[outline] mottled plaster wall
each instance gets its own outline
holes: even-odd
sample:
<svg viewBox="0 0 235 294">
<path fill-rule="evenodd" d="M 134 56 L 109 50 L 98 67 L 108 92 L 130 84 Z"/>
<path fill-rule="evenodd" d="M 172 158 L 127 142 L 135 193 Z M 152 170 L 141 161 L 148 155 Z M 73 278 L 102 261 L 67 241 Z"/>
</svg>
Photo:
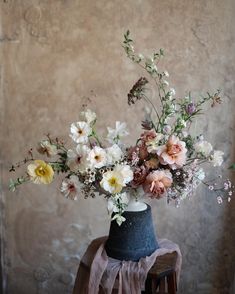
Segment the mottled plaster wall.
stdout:
<svg viewBox="0 0 235 294">
<path fill-rule="evenodd" d="M 132 134 L 129 140 L 134 139 L 140 130 L 136 125 L 143 113 L 140 106 L 135 109 L 126 107 L 126 94 L 142 72 L 127 60 L 120 45 L 123 34 L 128 27 L 136 40 L 136 44 L 145 54 L 156 48 L 165 48 L 166 56 L 165 67 L 170 73 L 170 82 L 176 89 L 178 97 L 191 90 L 195 93 L 222 88 L 226 100 L 221 108 L 209 111 L 203 120 L 198 120 L 195 131 L 201 126 L 217 149 L 225 150 L 227 164 L 234 159 L 234 130 L 235 22 L 235 2 L 231 0 L 163 0 L 121 0 L 117 1 L 93 0 L 0 0 L 1 24 L 0 36 L 1 60 L 0 66 L 1 82 L 1 176 L 3 183 L 1 194 L 1 217 L 4 230 L 1 234 L 5 252 L 4 271 L 7 276 L 7 288 L 9 294 L 60 293 L 71 293 L 75 273 L 81 256 L 89 242 L 95 237 L 107 234 L 109 222 L 102 199 L 80 199 L 77 203 L 64 199 L 59 192 L 59 180 L 48 187 L 25 185 L 15 195 L 7 191 L 8 169 L 11 162 L 19 160 L 27 149 L 34 145 L 45 133 L 49 132 L 68 140 L 68 130 L 70 123 L 77 120 L 82 104 L 91 101 L 90 105 L 101 118 L 100 127 L 112 124 L 114 120 L 126 121 Z M 225 204 L 219 207 L 214 198 L 200 188 L 196 196 L 178 209 L 167 207 L 164 201 L 152 203 L 154 219 L 159 237 L 167 237 L 180 244 L 183 256 L 183 268 L 179 294 L 230 294 L 235 268 L 235 227 L 234 200 L 229 206 Z"/>
</svg>

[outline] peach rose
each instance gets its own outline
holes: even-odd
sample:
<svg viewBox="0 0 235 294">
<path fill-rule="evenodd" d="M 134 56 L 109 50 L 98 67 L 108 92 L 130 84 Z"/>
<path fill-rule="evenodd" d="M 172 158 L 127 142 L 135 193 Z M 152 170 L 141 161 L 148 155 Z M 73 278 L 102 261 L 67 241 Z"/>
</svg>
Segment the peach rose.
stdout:
<svg viewBox="0 0 235 294">
<path fill-rule="evenodd" d="M 145 183 L 144 181 L 143 188 L 144 190 L 151 198 L 155 198 L 159 199 L 165 196 L 166 190 L 167 188 L 171 186 L 173 180 L 172 179 L 172 175 L 169 170 L 158 170 L 151 172 L 146 178 Z"/>
<path fill-rule="evenodd" d="M 167 142 L 166 145 L 161 146 L 157 147 L 157 148 L 156 152 L 159 157 L 159 160 L 162 165 L 168 165 L 173 169 L 179 168 L 183 166 L 185 164 L 186 160 L 186 154 L 187 150 L 185 146 L 185 142 L 181 141 L 180 140 L 179 138 L 173 135 L 172 135 Z"/>
</svg>

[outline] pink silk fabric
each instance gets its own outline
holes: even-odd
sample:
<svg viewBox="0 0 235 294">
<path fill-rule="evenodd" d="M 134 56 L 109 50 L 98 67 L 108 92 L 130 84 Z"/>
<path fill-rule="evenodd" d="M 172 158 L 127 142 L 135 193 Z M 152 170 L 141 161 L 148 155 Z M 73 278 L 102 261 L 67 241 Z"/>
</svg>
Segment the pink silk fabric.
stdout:
<svg viewBox="0 0 235 294">
<path fill-rule="evenodd" d="M 142 258 L 138 262 L 128 261 L 121 261 L 108 257 L 104 248 L 107 237 L 102 237 L 92 241 L 84 255 L 80 263 L 74 287 L 73 294 L 140 294 L 142 289 L 143 291 L 148 272 L 154 263 L 157 257 L 169 253 L 176 251 L 177 253 L 176 271 L 178 284 L 181 268 L 182 260 L 182 256 L 178 245 L 166 239 L 161 239 L 158 241 L 160 248 L 155 251 L 152 255 Z"/>
</svg>

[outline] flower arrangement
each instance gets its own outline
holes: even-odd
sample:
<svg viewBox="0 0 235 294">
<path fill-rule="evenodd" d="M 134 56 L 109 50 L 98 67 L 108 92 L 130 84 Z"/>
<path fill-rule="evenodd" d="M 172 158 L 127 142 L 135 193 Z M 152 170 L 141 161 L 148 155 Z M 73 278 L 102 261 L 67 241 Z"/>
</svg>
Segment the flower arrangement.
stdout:
<svg viewBox="0 0 235 294">
<path fill-rule="evenodd" d="M 10 182 L 10 189 L 14 191 L 19 185 L 28 182 L 32 182 L 36 184 L 49 184 L 53 181 L 55 173 L 64 173 L 65 177 L 61 185 L 61 192 L 67 198 L 75 200 L 82 194 L 86 197 L 94 197 L 97 193 L 106 197 L 108 210 L 114 213 L 113 219 L 120 225 L 125 219 L 122 215 L 129 203 L 128 190 L 137 195 L 139 190 L 143 189 L 144 193 L 151 198 L 158 199 L 165 197 L 168 202 L 175 202 L 177 207 L 181 200 L 190 197 L 201 182 L 216 193 L 219 204 L 224 200 L 230 201 L 233 193 L 234 187 L 229 179 L 225 180 L 220 188 L 214 181 L 206 182 L 202 164 L 208 163 L 215 167 L 222 165 L 224 152 L 218 150 L 214 150 L 211 144 L 205 140 L 201 134 L 193 137 L 190 133 L 190 128 L 195 117 L 201 114 L 203 104 L 210 102 L 212 107 L 221 104 L 220 91 L 195 99 L 190 94 L 180 99 L 175 98 L 175 90 L 169 87 L 167 79 L 169 75 L 167 71 L 160 71 L 158 67 L 164 55 L 163 50 L 153 53 L 151 57 L 147 57 L 141 54 L 136 54 L 129 30 L 124 36 L 123 47 L 129 59 L 142 68 L 147 75 L 152 81 L 156 89 L 157 96 L 161 105 L 161 109 L 157 108 L 147 91 L 149 82 L 146 77 L 141 77 L 134 85 L 127 95 L 129 105 L 132 105 L 143 99 L 148 105 L 145 118 L 142 122 L 143 131 L 133 146 L 125 146 L 122 142 L 123 137 L 128 135 L 126 124 L 117 121 L 114 128 L 107 127 L 107 135 L 106 139 L 101 139 L 96 131 L 97 114 L 89 109 L 81 113 L 81 121 L 72 123 L 70 129 L 70 136 L 75 145 L 73 149 L 67 149 L 64 143 L 59 138 L 53 139 L 49 134 L 46 139 L 40 142 L 37 149 L 39 153 L 46 156 L 46 160 L 36 159 L 31 148 L 28 156 L 22 161 L 12 166 L 10 171 L 14 171 L 23 164 L 28 164 L 26 174 Z"/>
</svg>

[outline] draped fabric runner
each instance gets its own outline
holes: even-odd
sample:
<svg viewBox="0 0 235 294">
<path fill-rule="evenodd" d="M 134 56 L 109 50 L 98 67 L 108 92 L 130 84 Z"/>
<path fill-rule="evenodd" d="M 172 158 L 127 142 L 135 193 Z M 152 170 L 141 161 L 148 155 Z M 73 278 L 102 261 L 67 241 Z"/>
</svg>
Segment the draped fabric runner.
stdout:
<svg viewBox="0 0 235 294">
<path fill-rule="evenodd" d="M 107 237 L 102 237 L 92 241 L 84 255 L 81 261 L 78 271 L 73 292 L 73 294 L 115 294 L 113 293 L 122 294 L 140 294 L 142 289 L 144 291 L 145 282 L 148 272 L 154 263 L 157 257 L 168 253 L 177 252 L 176 271 L 178 283 L 181 269 L 182 259 L 181 253 L 178 245 L 166 239 L 162 239 L 158 240 L 160 248 L 155 251 L 152 255 L 142 258 L 138 262 L 128 261 L 121 261 L 108 257 L 104 248 Z"/>
</svg>

